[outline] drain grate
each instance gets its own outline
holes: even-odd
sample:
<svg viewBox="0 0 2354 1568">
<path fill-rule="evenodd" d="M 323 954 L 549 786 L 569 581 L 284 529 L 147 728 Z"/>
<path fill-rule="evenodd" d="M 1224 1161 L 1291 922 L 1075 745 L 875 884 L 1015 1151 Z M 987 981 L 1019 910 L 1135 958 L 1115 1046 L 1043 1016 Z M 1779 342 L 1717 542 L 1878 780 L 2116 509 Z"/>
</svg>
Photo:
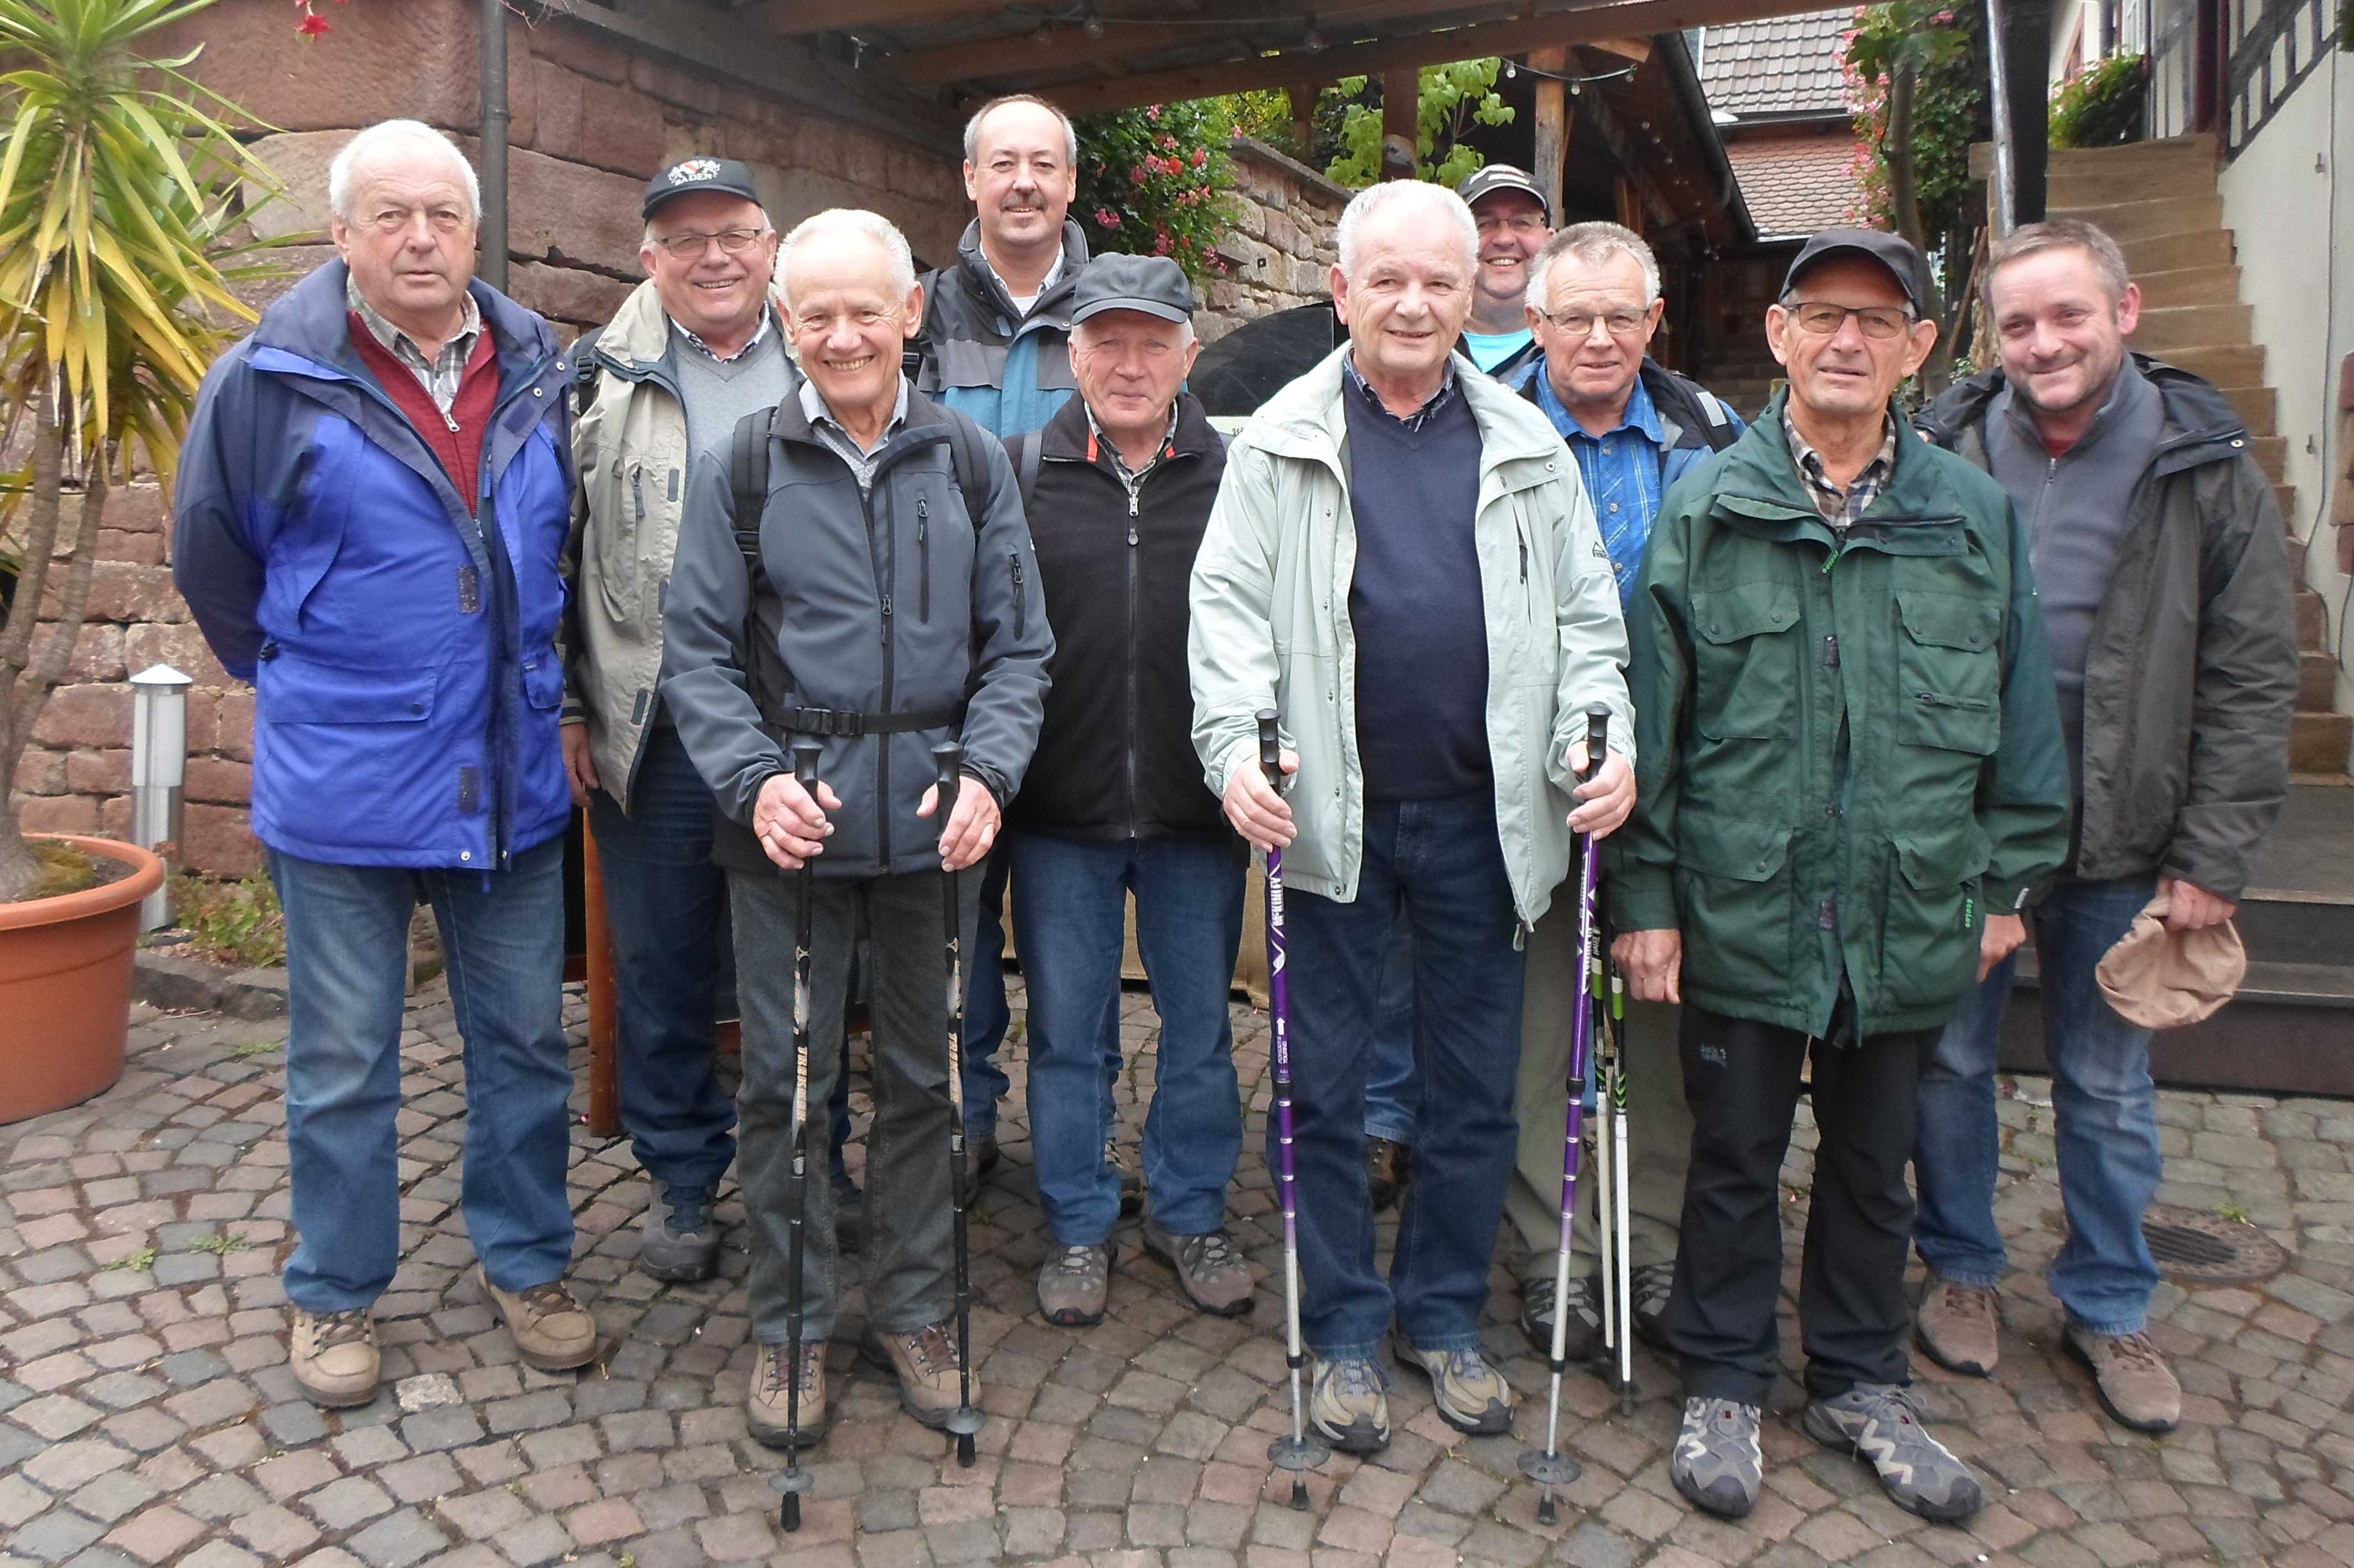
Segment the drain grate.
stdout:
<svg viewBox="0 0 2354 1568">
<path fill-rule="evenodd" d="M 2206 1283 L 2242 1282 L 2266 1278 L 2283 1270 L 2288 1260 L 2286 1252 L 2255 1227 L 2179 1208 L 2153 1207 L 2145 1217 L 2142 1233 L 2163 1274 L 2173 1280 Z"/>
</svg>

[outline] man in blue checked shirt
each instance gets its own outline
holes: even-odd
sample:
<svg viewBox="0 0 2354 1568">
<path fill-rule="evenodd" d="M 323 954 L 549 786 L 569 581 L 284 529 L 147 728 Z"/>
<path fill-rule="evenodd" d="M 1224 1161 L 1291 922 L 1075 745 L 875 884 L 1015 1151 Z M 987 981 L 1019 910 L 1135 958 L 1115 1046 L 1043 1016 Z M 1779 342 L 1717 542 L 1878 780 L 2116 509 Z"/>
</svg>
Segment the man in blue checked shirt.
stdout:
<svg viewBox="0 0 2354 1568">
<path fill-rule="evenodd" d="M 1575 457 L 1609 555 L 1624 609 L 1631 601 L 1653 521 L 1674 482 L 1743 433 L 1743 421 L 1717 397 L 1648 357 L 1646 349 L 1663 314 L 1658 262 L 1644 239 L 1614 222 L 1585 222 L 1555 233 L 1530 263 L 1526 313 L 1543 360 L 1522 390 L 1548 416 Z M 1549 1352 L 1553 1325 L 1564 1100 L 1575 968 L 1574 912 L 1555 912 L 1532 936 L 1517 1098 L 1522 1143 L 1506 1210 L 1522 1243 L 1521 1325 L 1542 1354 Z M 1631 1145 L 1630 1203 L 1636 1328 L 1654 1346 L 1672 1281 L 1692 1124 L 1684 1099 L 1673 1006 L 1629 1002 L 1624 1026 Z M 1575 1360 L 1594 1353 L 1599 1335 L 1599 1278 L 1581 1273 L 1569 1283 L 1567 1354 Z M 1591 1259 L 1596 1255 L 1593 1182 L 1583 1182 L 1575 1245 Z"/>
</svg>

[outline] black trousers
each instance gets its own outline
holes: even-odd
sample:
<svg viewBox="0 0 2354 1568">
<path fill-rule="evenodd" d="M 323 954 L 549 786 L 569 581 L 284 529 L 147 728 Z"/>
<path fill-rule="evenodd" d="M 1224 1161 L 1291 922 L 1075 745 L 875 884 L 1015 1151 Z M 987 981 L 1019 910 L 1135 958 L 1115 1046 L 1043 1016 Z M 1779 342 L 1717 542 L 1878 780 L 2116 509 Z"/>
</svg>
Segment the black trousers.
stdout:
<svg viewBox="0 0 2354 1568">
<path fill-rule="evenodd" d="M 1682 1010 L 1679 1041 L 1687 1098 L 1695 1124 L 1682 1217 L 1678 1275 L 1663 1326 L 1682 1361 L 1685 1394 L 1763 1406 L 1775 1375 L 1777 1350 L 1776 1308 L 1783 1266 L 1780 1179 L 1810 1038 L 1789 1029 L 1714 1014 L 1687 1004 Z M 1798 1298 L 1808 1394 L 1831 1399 L 1861 1383 L 1907 1384 L 1909 1308 L 1902 1288 L 1915 1207 L 1905 1176 L 1915 1140 L 1917 1082 L 1935 1030 L 1873 1036 L 1846 1046 L 1813 1040 L 1812 1103 L 1819 1134 Z"/>
</svg>

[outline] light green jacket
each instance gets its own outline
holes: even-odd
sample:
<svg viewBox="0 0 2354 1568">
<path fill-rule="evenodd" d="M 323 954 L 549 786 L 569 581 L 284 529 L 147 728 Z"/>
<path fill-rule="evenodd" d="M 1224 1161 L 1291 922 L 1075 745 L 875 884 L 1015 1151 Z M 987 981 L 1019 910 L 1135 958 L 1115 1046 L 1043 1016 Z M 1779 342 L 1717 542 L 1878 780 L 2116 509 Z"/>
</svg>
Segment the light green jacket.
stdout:
<svg viewBox="0 0 2354 1568">
<path fill-rule="evenodd" d="M 1348 490 L 1343 347 L 1275 395 L 1235 438 L 1192 578 L 1189 648 L 1196 747 L 1210 788 L 1222 795 L 1235 765 L 1257 762 L 1257 711 L 1276 708 L 1284 742 L 1301 760 L 1288 793 L 1298 835 L 1284 855 L 1288 886 L 1344 902 L 1355 898 L 1362 863 L 1364 801 L 1356 717 L 1356 639 L 1348 605 L 1357 545 Z M 1475 530 L 1489 648 L 1486 714 L 1500 840 L 1522 926 L 1543 916 L 1571 861 L 1569 746 L 1584 738 L 1588 704 L 1611 707 L 1610 747 L 1633 758 L 1632 712 L 1622 672 L 1628 650 L 1613 574 L 1575 462 L 1548 420 L 1530 403 L 1483 375 L 1458 376 L 1482 439 Z"/>
</svg>

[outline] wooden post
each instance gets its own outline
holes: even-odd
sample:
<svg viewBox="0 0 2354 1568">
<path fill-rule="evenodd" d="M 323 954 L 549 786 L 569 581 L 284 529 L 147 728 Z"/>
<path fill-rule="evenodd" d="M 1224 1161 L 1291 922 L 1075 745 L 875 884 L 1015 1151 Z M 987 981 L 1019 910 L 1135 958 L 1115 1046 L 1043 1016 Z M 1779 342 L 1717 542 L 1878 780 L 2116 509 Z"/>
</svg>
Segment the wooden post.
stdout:
<svg viewBox="0 0 2354 1568">
<path fill-rule="evenodd" d="M 1418 172 L 1418 122 L 1419 68 L 1392 70 L 1382 77 L 1384 102 L 1382 179 L 1416 179 Z"/>
<path fill-rule="evenodd" d="M 1302 163 L 1314 164 L 1314 110 L 1321 85 L 1313 83 L 1301 83 L 1289 88 L 1288 92 L 1291 113 L 1291 132 Z"/>
<path fill-rule="evenodd" d="M 1531 171 L 1545 200 L 1552 225 L 1559 228 L 1564 221 L 1562 202 L 1564 166 L 1569 139 L 1566 83 L 1552 79 L 1567 73 L 1570 55 L 1566 47 L 1530 50 L 1528 61 L 1531 71 L 1551 73 L 1537 76 L 1534 82 L 1534 129 Z"/>
<path fill-rule="evenodd" d="M 584 870 L 583 878 L 588 1011 L 588 1131 L 594 1137 L 610 1138 L 620 1131 L 618 1111 L 618 1011 L 613 953 L 607 924 L 600 861 L 594 832 L 583 821 Z"/>
</svg>

